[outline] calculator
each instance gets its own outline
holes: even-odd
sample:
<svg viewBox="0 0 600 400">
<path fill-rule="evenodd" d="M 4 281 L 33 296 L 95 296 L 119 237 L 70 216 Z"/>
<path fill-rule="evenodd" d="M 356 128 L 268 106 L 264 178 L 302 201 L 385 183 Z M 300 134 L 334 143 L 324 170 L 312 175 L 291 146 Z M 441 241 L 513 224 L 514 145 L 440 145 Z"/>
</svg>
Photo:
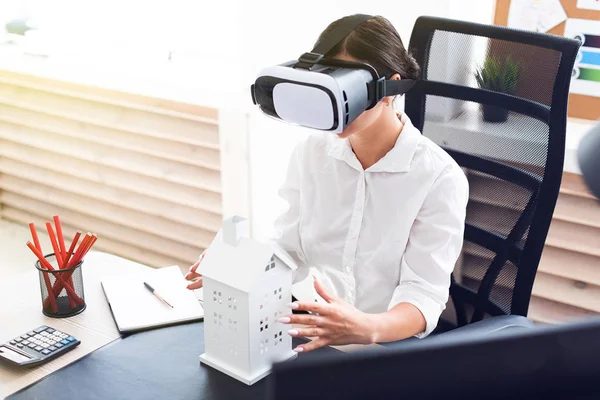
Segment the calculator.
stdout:
<svg viewBox="0 0 600 400">
<path fill-rule="evenodd" d="M 7 362 L 14 365 L 32 367 L 44 363 L 65 353 L 73 349 L 80 344 L 80 341 L 70 335 L 47 326 L 41 326 L 33 330 L 15 338 L 4 344 L 0 344 L 0 360 Z"/>
</svg>

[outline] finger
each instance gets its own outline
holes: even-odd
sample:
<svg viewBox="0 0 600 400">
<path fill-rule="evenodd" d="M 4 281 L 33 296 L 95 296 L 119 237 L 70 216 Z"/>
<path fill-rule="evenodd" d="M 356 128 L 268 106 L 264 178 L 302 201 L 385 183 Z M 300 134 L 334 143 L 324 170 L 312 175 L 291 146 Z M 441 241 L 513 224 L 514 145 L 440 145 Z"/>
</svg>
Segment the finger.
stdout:
<svg viewBox="0 0 600 400">
<path fill-rule="evenodd" d="M 321 283 L 315 276 L 314 279 L 314 286 L 316 291 L 325 301 L 329 303 L 333 302 L 337 300 L 337 297 L 332 294 L 329 293 L 329 292 Z"/>
<path fill-rule="evenodd" d="M 190 274 L 191 273 L 195 273 L 200 263 L 201 259 L 201 258 L 193 264 L 189 269 Z"/>
<path fill-rule="evenodd" d="M 193 272 L 189 272 L 185 275 L 185 279 L 188 280 L 192 280 L 200 278 L 203 275 Z"/>
<path fill-rule="evenodd" d="M 298 328 L 292 329 L 288 331 L 288 334 L 293 337 L 307 337 L 309 338 L 314 337 L 314 338 L 323 336 L 327 334 L 327 332 L 325 329 L 317 327 L 312 327 L 310 328 Z"/>
<path fill-rule="evenodd" d="M 198 280 L 187 285 L 187 289 L 192 290 L 202 288 L 203 284 L 203 282 L 202 278 L 199 278 Z"/>
<path fill-rule="evenodd" d="M 319 316 L 307 314 L 293 314 L 288 316 L 280 318 L 278 322 L 285 324 L 297 324 L 306 325 L 323 326 L 326 322 L 325 318 Z"/>
<path fill-rule="evenodd" d="M 295 302 L 288 305 L 291 309 L 295 310 L 299 310 L 312 312 L 316 313 L 320 315 L 327 315 L 330 308 L 329 304 L 323 304 L 315 302 Z"/>
<path fill-rule="evenodd" d="M 325 338 L 321 337 L 318 338 L 308 343 L 297 346 L 294 350 L 296 352 L 307 352 L 315 350 L 321 347 L 323 347 L 329 344 L 329 340 Z"/>
</svg>

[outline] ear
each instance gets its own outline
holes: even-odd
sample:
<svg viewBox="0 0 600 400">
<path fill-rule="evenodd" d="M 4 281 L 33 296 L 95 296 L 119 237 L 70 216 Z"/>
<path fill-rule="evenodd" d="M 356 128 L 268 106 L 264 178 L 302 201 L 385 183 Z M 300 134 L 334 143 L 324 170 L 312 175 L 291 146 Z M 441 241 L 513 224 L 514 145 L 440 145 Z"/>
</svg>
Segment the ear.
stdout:
<svg viewBox="0 0 600 400">
<path fill-rule="evenodd" d="M 384 101 L 387 105 L 391 106 L 395 96 L 387 96 Z M 392 75 L 388 80 L 401 80 L 400 74 L 396 73 Z"/>
</svg>

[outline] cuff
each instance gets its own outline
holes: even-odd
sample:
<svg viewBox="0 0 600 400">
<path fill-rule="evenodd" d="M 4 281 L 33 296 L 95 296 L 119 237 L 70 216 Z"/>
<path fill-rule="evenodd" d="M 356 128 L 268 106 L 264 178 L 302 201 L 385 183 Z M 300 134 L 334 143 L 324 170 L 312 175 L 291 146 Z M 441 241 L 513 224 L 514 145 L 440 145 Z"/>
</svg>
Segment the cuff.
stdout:
<svg viewBox="0 0 600 400">
<path fill-rule="evenodd" d="M 416 307 L 423 315 L 426 322 L 426 329 L 414 336 L 420 339 L 427 337 L 436 327 L 441 314 L 445 306 L 441 305 L 430 297 L 425 294 L 410 289 L 405 287 L 399 287 L 393 295 L 388 307 L 388 310 L 401 303 L 409 303 Z"/>
</svg>

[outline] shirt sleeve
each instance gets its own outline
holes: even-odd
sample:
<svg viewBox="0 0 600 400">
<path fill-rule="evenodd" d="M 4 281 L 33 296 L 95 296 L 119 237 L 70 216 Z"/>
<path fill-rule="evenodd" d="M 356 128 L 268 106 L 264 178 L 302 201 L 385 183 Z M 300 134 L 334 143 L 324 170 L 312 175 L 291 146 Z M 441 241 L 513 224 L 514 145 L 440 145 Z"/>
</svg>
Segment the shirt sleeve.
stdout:
<svg viewBox="0 0 600 400">
<path fill-rule="evenodd" d="M 279 246 L 289 254 L 298 267 L 294 275 L 294 283 L 302 280 L 308 276 L 309 271 L 304 253 L 302 249 L 299 229 L 301 217 L 300 206 L 301 191 L 300 189 L 301 183 L 300 154 L 299 144 L 294 150 L 291 156 L 287 171 L 285 182 L 280 188 L 278 193 L 280 198 L 287 204 L 287 209 L 275 220 L 273 232 L 271 239 L 276 242 Z"/>
<path fill-rule="evenodd" d="M 432 186 L 412 226 L 406 249 L 401 261 L 400 280 L 392 296 L 388 310 L 401 303 L 409 303 L 418 308 L 425 318 L 426 326 L 424 331 L 416 335 L 419 339 L 428 336 L 435 328 L 448 300 L 451 274 L 462 249 L 466 211 L 469 194 L 468 182 L 463 172 L 458 165 L 452 164 L 444 169 Z"/>
</svg>

